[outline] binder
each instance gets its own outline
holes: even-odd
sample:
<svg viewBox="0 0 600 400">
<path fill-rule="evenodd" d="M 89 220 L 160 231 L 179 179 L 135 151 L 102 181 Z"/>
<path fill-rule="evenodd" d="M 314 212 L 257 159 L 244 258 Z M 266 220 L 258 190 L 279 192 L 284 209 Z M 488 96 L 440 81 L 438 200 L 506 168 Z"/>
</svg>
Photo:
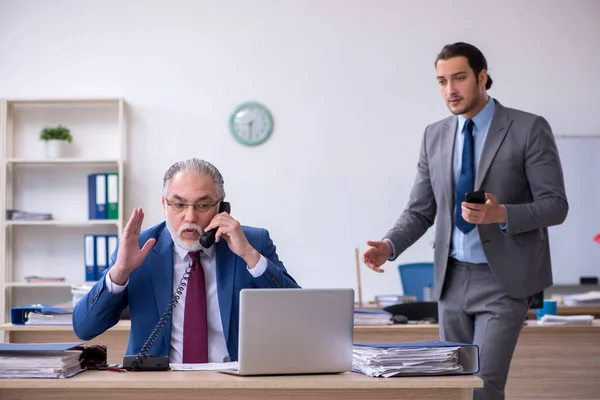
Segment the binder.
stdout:
<svg viewBox="0 0 600 400">
<path fill-rule="evenodd" d="M 24 325 L 28 318 L 29 313 L 36 312 L 46 314 L 71 314 L 71 312 L 63 309 L 41 304 L 34 304 L 36 305 L 31 305 L 15 307 L 11 307 L 11 323 L 15 325 Z"/>
<path fill-rule="evenodd" d="M 96 281 L 96 246 L 95 239 L 94 235 L 86 234 L 84 237 L 84 255 L 85 277 L 85 281 Z"/>
<path fill-rule="evenodd" d="M 96 263 L 95 276 L 94 280 L 100 280 L 108 268 L 108 256 L 107 235 L 94 235 L 95 239 L 96 258 L 95 259 Z"/>
<path fill-rule="evenodd" d="M 115 234 L 110 234 L 112 235 L 107 235 L 107 256 L 108 264 L 110 267 L 111 259 L 112 255 L 113 255 L 117 248 L 118 242 L 118 236 Z"/>
<path fill-rule="evenodd" d="M 118 182 L 118 173 L 106 173 L 107 187 L 107 219 L 118 219 L 118 191 L 119 187 Z"/>
<path fill-rule="evenodd" d="M 88 217 L 90 220 L 107 219 L 107 215 L 106 200 L 107 202 L 106 174 L 99 173 L 97 174 L 92 174 L 88 175 Z"/>
<path fill-rule="evenodd" d="M 438 341 L 422 341 L 420 342 L 403 342 L 381 343 L 354 343 L 354 348 L 374 348 L 378 350 L 393 349 L 434 349 L 454 347 L 458 347 L 459 363 L 462 367 L 461 372 L 442 373 L 438 375 L 467 375 L 479 373 L 480 368 L 479 349 L 477 345 L 456 342 Z M 421 374 L 403 374 L 397 376 L 404 376 L 419 375 Z M 356 372 L 362 373 L 361 370 L 354 368 Z"/>
</svg>

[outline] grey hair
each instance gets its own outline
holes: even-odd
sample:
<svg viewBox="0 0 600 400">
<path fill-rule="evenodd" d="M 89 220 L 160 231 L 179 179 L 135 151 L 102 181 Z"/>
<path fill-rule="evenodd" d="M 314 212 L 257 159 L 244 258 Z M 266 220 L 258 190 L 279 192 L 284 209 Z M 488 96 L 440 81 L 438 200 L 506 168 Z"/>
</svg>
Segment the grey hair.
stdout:
<svg viewBox="0 0 600 400">
<path fill-rule="evenodd" d="M 181 171 L 194 172 L 203 175 L 207 175 L 212 178 L 217 190 L 217 194 L 220 200 L 225 199 L 224 181 L 222 176 L 218 169 L 214 165 L 207 161 L 196 158 L 192 158 L 177 162 L 170 167 L 166 172 L 163 179 L 163 196 L 166 196 L 169 185 L 174 175 Z"/>
</svg>

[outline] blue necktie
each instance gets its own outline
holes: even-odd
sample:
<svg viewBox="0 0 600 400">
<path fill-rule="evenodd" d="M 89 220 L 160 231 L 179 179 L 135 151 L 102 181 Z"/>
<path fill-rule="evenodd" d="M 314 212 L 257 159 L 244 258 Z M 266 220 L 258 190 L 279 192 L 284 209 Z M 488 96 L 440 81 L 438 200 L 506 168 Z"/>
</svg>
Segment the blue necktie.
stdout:
<svg viewBox="0 0 600 400">
<path fill-rule="evenodd" d="M 461 172 L 456 186 L 455 211 L 455 221 L 458 228 L 465 234 L 471 231 L 474 227 L 474 225 L 467 222 L 463 219 L 462 214 L 461 204 L 464 200 L 465 194 L 474 190 L 474 183 L 475 173 L 473 127 L 473 121 L 469 118 L 465 123 L 463 129 L 463 148 L 461 168 Z"/>
</svg>

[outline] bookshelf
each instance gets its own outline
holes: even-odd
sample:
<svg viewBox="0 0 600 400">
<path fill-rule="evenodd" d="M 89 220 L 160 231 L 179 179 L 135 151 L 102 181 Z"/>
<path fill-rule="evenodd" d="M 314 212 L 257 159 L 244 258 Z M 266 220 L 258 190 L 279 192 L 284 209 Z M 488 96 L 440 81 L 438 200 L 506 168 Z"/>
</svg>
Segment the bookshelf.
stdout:
<svg viewBox="0 0 600 400">
<path fill-rule="evenodd" d="M 0 323 L 10 322 L 10 308 L 17 305 L 66 303 L 71 301 L 71 286 L 86 283 L 84 258 L 84 234 L 101 235 L 120 234 L 123 227 L 124 167 L 126 156 L 126 126 L 125 103 L 122 98 L 73 98 L 69 99 L 0 99 L 0 286 L 4 292 L 0 299 Z M 118 173 L 118 219 L 88 219 L 88 174 Z M 63 158 L 47 158 L 44 151 L 44 142 L 39 139 L 39 133 L 46 126 L 56 126 L 60 124 L 68 128 L 74 138 Z M 52 214 L 53 220 L 10 220 L 5 210 L 10 209 Z M 25 276 L 64 277 L 62 282 L 43 282 L 27 283 Z"/>
</svg>

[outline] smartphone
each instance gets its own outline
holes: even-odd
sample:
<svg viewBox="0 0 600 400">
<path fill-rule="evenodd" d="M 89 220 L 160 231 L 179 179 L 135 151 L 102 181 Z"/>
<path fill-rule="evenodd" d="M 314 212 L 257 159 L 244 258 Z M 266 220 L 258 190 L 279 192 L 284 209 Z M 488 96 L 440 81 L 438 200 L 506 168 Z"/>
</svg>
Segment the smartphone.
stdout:
<svg viewBox="0 0 600 400">
<path fill-rule="evenodd" d="M 480 191 L 470 192 L 465 194 L 465 201 L 469 203 L 480 204 L 485 204 L 486 202 L 485 191 L 483 190 L 478 190 Z"/>
</svg>

